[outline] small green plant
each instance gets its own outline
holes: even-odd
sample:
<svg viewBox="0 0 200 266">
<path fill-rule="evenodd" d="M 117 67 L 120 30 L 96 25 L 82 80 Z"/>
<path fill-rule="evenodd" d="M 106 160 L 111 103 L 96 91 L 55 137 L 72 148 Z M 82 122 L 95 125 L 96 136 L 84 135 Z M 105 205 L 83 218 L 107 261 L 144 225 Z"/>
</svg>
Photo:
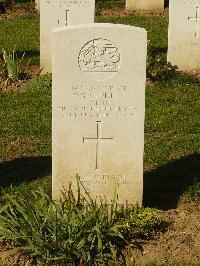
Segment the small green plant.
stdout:
<svg viewBox="0 0 200 266">
<path fill-rule="evenodd" d="M 63 199 L 58 202 L 53 201 L 50 196 L 45 193 L 43 189 L 34 192 L 27 202 L 20 200 L 17 201 L 12 199 L 9 204 L 1 208 L 0 213 L 0 241 L 8 241 L 13 249 L 6 252 L 2 256 L 4 260 L 11 255 L 25 256 L 30 261 L 47 265 L 108 265 L 123 260 L 123 250 L 132 237 L 142 233 L 142 227 L 146 226 L 146 221 L 149 225 L 156 218 L 152 216 L 148 219 L 141 217 L 146 217 L 148 213 L 141 215 L 146 209 L 138 208 L 136 212 L 132 211 L 123 212 L 118 210 L 116 202 L 108 206 L 106 199 L 97 204 L 95 200 L 91 199 L 89 193 L 85 190 L 86 197 L 81 196 L 80 191 L 80 183 L 78 180 L 77 190 L 78 192 L 76 198 L 72 191 L 71 186 L 67 192 L 63 193 Z M 142 224 L 138 223 L 141 218 Z M 147 226 L 144 232 L 147 233 Z M 151 225 L 148 229 L 151 230 Z"/>
<path fill-rule="evenodd" d="M 151 47 L 150 46 L 149 51 L 147 63 L 147 78 L 148 78 L 153 81 L 166 81 L 171 79 L 174 78 L 177 72 L 177 66 L 172 66 L 171 63 L 167 62 L 165 56 L 164 56 L 161 54 L 155 49 Z"/>
<path fill-rule="evenodd" d="M 4 49 L 2 50 L 3 54 L 3 62 L 4 63 L 0 64 L 0 75 L 6 82 L 6 83 L 14 81 L 18 81 L 20 78 L 20 74 L 22 73 L 23 69 L 23 60 L 25 53 L 23 55 L 21 59 L 19 60 L 17 57 L 15 49 L 11 52 L 8 52 Z"/>
<path fill-rule="evenodd" d="M 123 209 L 118 212 L 119 217 L 118 217 L 120 221 L 122 218 L 123 224 L 127 224 L 128 234 L 132 236 L 131 237 L 132 239 L 135 238 L 149 238 L 159 227 L 161 223 L 161 220 L 157 218 L 159 212 L 157 209 L 138 207 L 137 206 L 133 208 Z"/>
<path fill-rule="evenodd" d="M 186 192 L 186 194 L 187 194 L 192 198 L 194 198 L 200 201 L 200 180 L 196 179 L 194 182 L 194 184 L 190 186 L 189 187 Z"/>
<path fill-rule="evenodd" d="M 43 93 L 49 91 L 51 92 L 52 88 L 52 75 L 48 73 L 48 74 L 41 75 L 32 79 L 31 78 L 27 84 L 27 91 L 32 92 L 39 92 L 39 91 Z"/>
</svg>

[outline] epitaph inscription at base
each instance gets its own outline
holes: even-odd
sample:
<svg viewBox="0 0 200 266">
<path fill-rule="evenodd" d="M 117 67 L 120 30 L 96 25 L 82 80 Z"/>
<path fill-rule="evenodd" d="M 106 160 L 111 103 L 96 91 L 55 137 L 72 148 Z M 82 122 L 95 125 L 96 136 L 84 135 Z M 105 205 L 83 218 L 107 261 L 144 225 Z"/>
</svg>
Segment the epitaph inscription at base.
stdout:
<svg viewBox="0 0 200 266">
<path fill-rule="evenodd" d="M 110 203 L 113 198 L 113 194 L 117 192 L 120 203 L 137 204 L 142 202 L 143 178 L 144 119 L 145 93 L 146 45 L 147 43 L 146 30 L 129 26 L 106 24 L 92 24 L 90 25 L 70 26 L 65 29 L 55 30 L 53 34 L 53 198 L 59 198 L 63 187 L 68 188 L 70 181 L 75 187 L 76 183 L 75 174 L 79 174 L 84 185 L 93 197 L 106 197 Z"/>
</svg>

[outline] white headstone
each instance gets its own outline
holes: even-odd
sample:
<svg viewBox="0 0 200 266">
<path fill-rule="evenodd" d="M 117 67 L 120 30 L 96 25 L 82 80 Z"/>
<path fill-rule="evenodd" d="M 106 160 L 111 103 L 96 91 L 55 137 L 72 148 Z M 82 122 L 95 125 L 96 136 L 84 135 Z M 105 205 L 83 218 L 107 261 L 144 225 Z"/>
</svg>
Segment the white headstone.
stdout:
<svg viewBox="0 0 200 266">
<path fill-rule="evenodd" d="M 48 72 L 52 72 L 52 32 L 53 28 L 56 28 L 70 25 L 88 23 L 93 23 L 94 21 L 95 4 L 95 0 L 40 0 L 40 68 L 43 69 L 43 73 Z"/>
<path fill-rule="evenodd" d="M 70 182 L 76 184 L 75 175 L 78 173 L 86 189 L 90 192 L 92 197 L 105 196 L 109 201 L 113 199 L 114 192 L 117 192 L 120 203 L 141 204 L 143 187 L 143 158 L 144 134 L 145 91 L 147 35 L 144 29 L 124 25 L 102 24 L 91 24 L 89 25 L 70 26 L 66 28 L 55 30 L 53 34 L 53 153 L 53 197 L 57 200 L 61 195 L 60 190 L 68 188 Z"/>
<path fill-rule="evenodd" d="M 170 0 L 169 15 L 168 45 L 168 62 L 170 62 L 174 65 L 177 65 L 179 70 L 187 71 L 196 70 L 200 70 L 200 0 Z"/>
<path fill-rule="evenodd" d="M 161 11 L 159 10 L 164 10 L 164 0 L 126 0 L 126 9 L 131 10 L 156 10 Z"/>
</svg>

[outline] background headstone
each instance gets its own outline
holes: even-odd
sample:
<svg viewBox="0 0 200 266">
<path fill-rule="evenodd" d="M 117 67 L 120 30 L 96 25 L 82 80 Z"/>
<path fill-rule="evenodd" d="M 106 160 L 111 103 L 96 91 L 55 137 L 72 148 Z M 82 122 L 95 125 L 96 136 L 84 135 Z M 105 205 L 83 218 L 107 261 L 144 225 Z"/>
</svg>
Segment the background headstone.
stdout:
<svg viewBox="0 0 200 266">
<path fill-rule="evenodd" d="M 174 65 L 177 65 L 179 70 L 187 71 L 196 70 L 200 70 L 200 0 L 170 0 L 169 13 L 169 19 L 168 42 L 168 62 L 170 62 Z"/>
<path fill-rule="evenodd" d="M 94 21 L 95 4 L 95 0 L 40 0 L 40 68 L 43 69 L 43 73 L 48 72 L 52 72 L 52 32 L 53 28 L 61 27 L 76 24 L 89 23 L 93 23 Z"/>
<path fill-rule="evenodd" d="M 118 194 L 120 203 L 136 204 L 142 202 L 143 180 L 143 161 L 145 94 L 147 35 L 144 29 L 123 25 L 101 24 L 91 24 L 89 25 L 70 26 L 63 29 L 56 29 L 53 34 L 53 157 L 53 195 L 55 199 L 60 197 L 63 186 L 68 189 L 70 183 L 76 184 L 75 174 L 79 174 L 83 183 L 92 197 L 105 196 L 109 201 L 113 199 L 115 189 Z"/>
<path fill-rule="evenodd" d="M 164 10 L 164 0 L 126 0 L 126 9 L 131 10 L 160 10 Z"/>
</svg>

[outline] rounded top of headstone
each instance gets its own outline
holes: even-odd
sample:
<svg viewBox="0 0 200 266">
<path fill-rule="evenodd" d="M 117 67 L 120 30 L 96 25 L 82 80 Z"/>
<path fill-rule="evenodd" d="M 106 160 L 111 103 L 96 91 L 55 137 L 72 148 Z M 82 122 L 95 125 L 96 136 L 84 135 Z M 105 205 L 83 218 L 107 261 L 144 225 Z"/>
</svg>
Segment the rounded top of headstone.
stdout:
<svg viewBox="0 0 200 266">
<path fill-rule="evenodd" d="M 83 29 L 96 28 L 100 28 L 100 29 L 104 28 L 121 29 L 125 29 L 134 31 L 140 33 L 146 33 L 147 35 L 147 31 L 144 28 L 133 26 L 121 24 L 103 23 L 88 23 L 86 24 L 70 25 L 57 28 L 54 28 L 53 31 L 54 32 L 69 31 L 73 29 L 78 29 L 85 28 Z"/>
</svg>

